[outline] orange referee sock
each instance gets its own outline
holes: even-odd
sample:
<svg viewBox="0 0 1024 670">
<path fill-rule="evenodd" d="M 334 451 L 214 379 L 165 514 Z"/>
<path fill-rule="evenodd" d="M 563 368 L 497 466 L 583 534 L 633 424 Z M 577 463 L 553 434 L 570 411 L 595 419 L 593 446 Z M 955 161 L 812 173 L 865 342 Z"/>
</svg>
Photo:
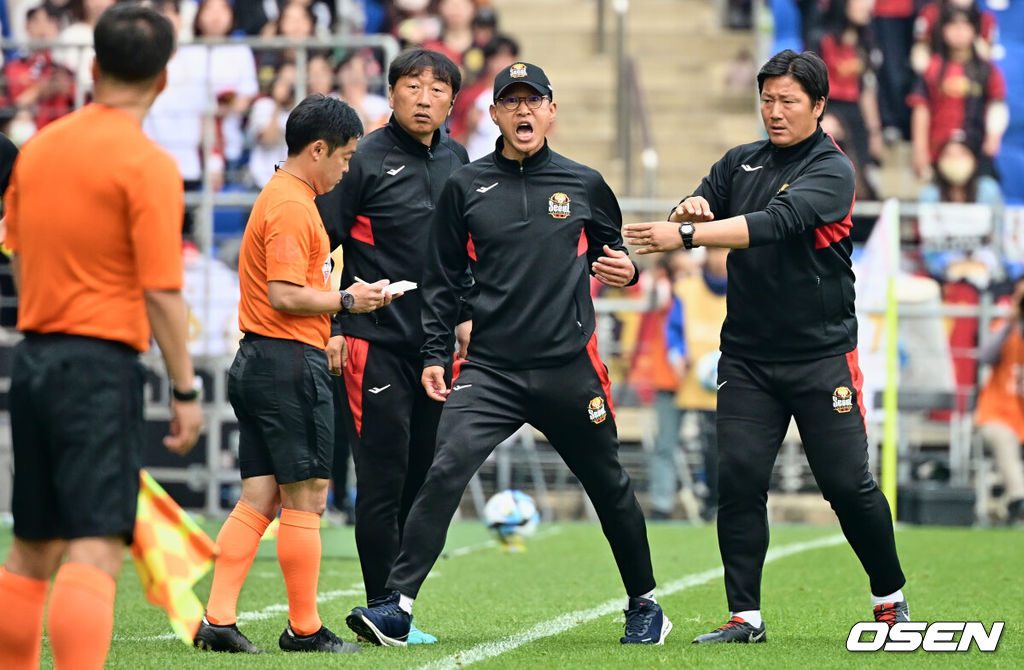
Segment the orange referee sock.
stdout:
<svg viewBox="0 0 1024 670">
<path fill-rule="evenodd" d="M 50 600 L 47 628 L 56 670 L 102 670 L 109 648 L 113 625 L 113 611 L 116 583 L 110 575 L 95 567 L 79 563 L 66 563 L 58 570 Z"/>
<path fill-rule="evenodd" d="M 11 670 L 37 670 L 39 666 L 44 609 L 49 582 L 11 573 L 4 568 L 0 568 L 0 659 L 0 667 Z"/>
<path fill-rule="evenodd" d="M 229 625 L 237 622 L 236 607 L 241 588 L 255 556 L 260 540 L 271 521 L 243 501 L 239 501 L 220 530 L 216 541 L 221 551 L 215 562 L 214 575 L 206 611 L 206 618 L 212 625 Z"/>
<path fill-rule="evenodd" d="M 283 508 L 277 542 L 277 552 L 288 595 L 289 619 L 292 629 L 297 635 L 309 635 L 318 631 L 322 626 L 317 607 L 317 592 L 321 555 L 320 517 L 315 513 Z"/>
</svg>

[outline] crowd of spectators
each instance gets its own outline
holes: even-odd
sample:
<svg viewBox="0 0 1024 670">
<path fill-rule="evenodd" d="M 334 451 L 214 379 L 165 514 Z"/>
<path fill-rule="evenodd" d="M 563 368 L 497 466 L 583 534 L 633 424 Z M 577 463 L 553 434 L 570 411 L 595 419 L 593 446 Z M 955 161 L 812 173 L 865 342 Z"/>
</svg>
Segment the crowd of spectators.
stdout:
<svg viewBox="0 0 1024 670">
<path fill-rule="evenodd" d="M 283 124 L 289 110 L 303 92 L 318 92 L 346 100 L 358 111 L 367 133 L 385 124 L 390 116 L 381 48 L 346 46 L 352 39 L 332 39 L 333 35 L 392 34 L 402 47 L 423 46 L 445 53 L 463 69 L 464 93 L 449 120 L 449 131 L 459 141 L 479 145 L 478 156 L 491 150 L 495 136 L 484 104 L 496 70 L 518 55 L 518 44 L 498 31 L 498 16 L 487 0 L 351 0 L 337 5 L 333 0 L 152 0 L 153 5 L 172 20 L 179 33 L 179 47 L 168 68 L 168 89 L 155 103 L 144 129 L 177 160 L 188 190 L 199 191 L 208 183 L 216 190 L 257 190 L 268 180 L 276 163 L 284 160 Z M 37 130 L 90 99 L 92 25 L 98 15 L 117 0 L 7 0 L 0 5 L 4 37 L 25 46 L 5 50 L 0 81 L 0 130 L 20 145 Z M 283 46 L 276 38 L 313 41 L 306 47 Z M 266 44 L 234 42 L 230 38 L 266 38 Z"/>
<path fill-rule="evenodd" d="M 994 161 L 1008 123 L 1005 79 L 993 59 L 998 27 L 993 13 L 981 8 L 976 0 L 799 0 L 804 46 L 818 52 L 829 67 L 831 94 L 823 123 L 854 162 L 858 173 L 858 199 L 871 201 L 885 195 L 878 179 L 878 168 L 886 156 L 886 146 L 909 141 L 913 174 L 925 183 L 936 179 L 940 149 L 954 137 L 974 155 L 979 174 L 993 178 L 992 187 L 999 184 Z"/>
</svg>

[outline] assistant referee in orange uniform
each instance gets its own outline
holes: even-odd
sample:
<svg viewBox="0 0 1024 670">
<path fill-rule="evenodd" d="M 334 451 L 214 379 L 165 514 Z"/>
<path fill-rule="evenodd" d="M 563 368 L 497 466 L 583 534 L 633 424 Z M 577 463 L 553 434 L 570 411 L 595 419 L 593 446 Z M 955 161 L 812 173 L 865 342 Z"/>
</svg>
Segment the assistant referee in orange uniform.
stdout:
<svg viewBox="0 0 1024 670">
<path fill-rule="evenodd" d="M 112 633 L 115 580 L 134 529 L 143 434 L 143 370 L 137 355 L 150 347 L 151 330 L 159 345 L 173 386 L 171 433 L 163 442 L 171 451 L 187 452 L 197 440 L 202 419 L 188 350 L 181 253 L 182 181 L 173 160 L 142 133 L 141 121 L 166 82 L 166 64 L 175 46 L 172 24 L 151 9 L 135 5 L 117 5 L 104 12 L 95 26 L 94 103 L 46 126 L 23 147 L 6 194 L 7 246 L 13 250 L 13 272 L 19 292 L 18 327 L 25 335 L 14 351 L 11 393 L 11 416 L 15 469 L 13 504 L 15 540 L 0 578 L 0 666 L 6 670 L 35 669 L 39 664 L 44 608 L 50 578 L 56 573 L 49 605 L 47 630 L 56 668 L 102 668 Z"/>
</svg>

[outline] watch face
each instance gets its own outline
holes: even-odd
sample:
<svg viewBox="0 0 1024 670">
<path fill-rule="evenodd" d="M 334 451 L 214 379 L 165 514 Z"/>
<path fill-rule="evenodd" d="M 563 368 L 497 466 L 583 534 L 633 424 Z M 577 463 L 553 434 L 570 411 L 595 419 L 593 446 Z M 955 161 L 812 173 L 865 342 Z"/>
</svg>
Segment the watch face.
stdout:
<svg viewBox="0 0 1024 670">
<path fill-rule="evenodd" d="M 342 304 L 343 308 L 347 310 L 352 308 L 354 305 L 354 296 L 347 292 L 342 292 Z"/>
</svg>

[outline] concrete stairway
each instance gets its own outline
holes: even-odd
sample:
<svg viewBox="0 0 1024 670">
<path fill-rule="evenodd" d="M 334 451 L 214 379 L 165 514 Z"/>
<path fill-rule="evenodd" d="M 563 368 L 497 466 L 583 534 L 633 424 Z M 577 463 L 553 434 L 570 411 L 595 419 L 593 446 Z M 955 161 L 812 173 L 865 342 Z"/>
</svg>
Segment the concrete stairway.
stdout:
<svg viewBox="0 0 1024 670">
<path fill-rule="evenodd" d="M 650 131 L 659 162 L 654 196 L 673 199 L 691 191 L 710 167 L 730 146 L 759 138 L 760 123 L 756 113 L 756 89 L 743 96 L 728 93 L 723 82 L 729 59 L 743 47 L 753 48 L 754 38 L 752 32 L 731 32 L 721 27 L 716 3 L 711 0 L 631 0 L 627 17 L 626 53 L 634 56 L 648 114 Z M 606 54 L 596 52 L 597 0 L 495 0 L 502 30 L 520 40 L 522 59 L 542 65 L 551 79 L 559 107 L 557 128 L 551 138 L 553 149 L 599 170 L 619 196 L 644 195 L 643 173 L 638 156 L 643 148 L 638 130 L 633 135 L 633 180 L 628 193 L 624 186 L 624 165 L 618 156 L 615 130 L 616 112 L 615 16 L 608 0 L 606 21 Z"/>
</svg>

